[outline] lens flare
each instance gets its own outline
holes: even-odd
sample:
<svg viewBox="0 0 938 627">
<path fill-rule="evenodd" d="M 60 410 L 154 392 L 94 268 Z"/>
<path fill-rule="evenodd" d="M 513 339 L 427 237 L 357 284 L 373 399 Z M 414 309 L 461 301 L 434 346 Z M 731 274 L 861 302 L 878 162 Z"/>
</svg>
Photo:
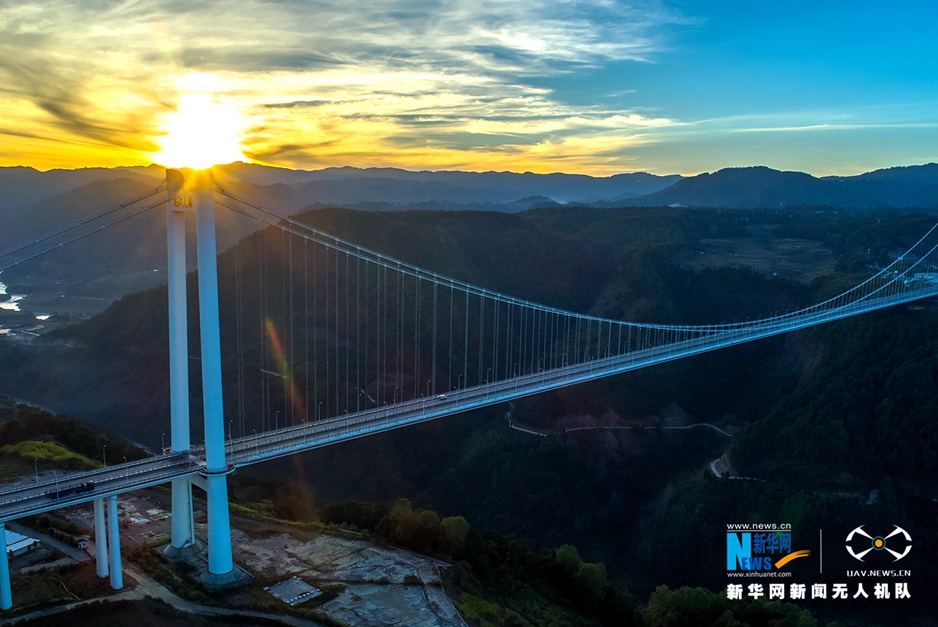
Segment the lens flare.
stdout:
<svg viewBox="0 0 938 627">
<path fill-rule="evenodd" d="M 286 391 L 293 404 L 295 415 L 300 416 L 305 416 L 305 403 L 296 386 L 293 377 L 286 355 L 282 341 L 272 320 L 267 318 L 265 322 L 268 336 L 278 372 L 283 380 Z"/>
</svg>

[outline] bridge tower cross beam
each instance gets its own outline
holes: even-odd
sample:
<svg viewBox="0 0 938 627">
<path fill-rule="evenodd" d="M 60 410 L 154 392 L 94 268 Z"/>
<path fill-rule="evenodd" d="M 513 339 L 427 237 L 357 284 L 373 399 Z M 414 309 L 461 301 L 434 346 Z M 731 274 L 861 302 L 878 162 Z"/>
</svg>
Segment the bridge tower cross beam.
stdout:
<svg viewBox="0 0 938 627">
<path fill-rule="evenodd" d="M 208 588 L 222 587 L 238 578 L 233 566 L 227 484 L 228 467 L 226 460 L 222 380 L 215 215 L 212 170 L 208 169 L 195 172 L 194 206 L 196 211 L 201 354 L 205 442 L 209 567 L 201 581 Z"/>
<path fill-rule="evenodd" d="M 169 329 L 171 424 L 171 452 L 188 454 L 190 449 L 189 382 L 186 269 L 186 214 L 193 211 L 191 197 L 185 194 L 185 181 L 182 172 L 172 169 L 166 170 L 167 195 L 167 250 Z M 192 491 L 192 486 L 186 478 L 172 480 L 172 512 L 171 543 L 163 550 L 168 559 L 179 559 L 202 549 L 195 536 Z"/>
</svg>

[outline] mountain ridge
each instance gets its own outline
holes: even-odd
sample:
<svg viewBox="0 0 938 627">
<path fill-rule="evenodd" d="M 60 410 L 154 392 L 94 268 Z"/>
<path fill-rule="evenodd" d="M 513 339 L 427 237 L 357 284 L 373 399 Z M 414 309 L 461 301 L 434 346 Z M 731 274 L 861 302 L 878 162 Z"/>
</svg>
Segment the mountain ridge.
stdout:
<svg viewBox="0 0 938 627">
<path fill-rule="evenodd" d="M 495 171 L 477 172 L 454 170 L 411 170 L 389 167 L 332 167 L 315 170 L 300 170 L 240 162 L 214 166 L 217 180 L 223 183 L 239 182 L 264 189 L 260 196 L 270 195 L 292 203 L 297 209 L 314 205 L 360 205 L 379 202 L 386 209 L 426 202 L 443 210 L 467 207 L 517 211 L 521 200 L 531 197 L 542 197 L 556 203 L 603 207 L 626 206 L 691 206 L 705 208 L 766 208 L 790 206 L 825 206 L 854 209 L 889 208 L 935 209 L 938 205 L 938 163 L 883 168 L 851 176 L 814 176 L 805 172 L 777 170 L 763 165 L 725 168 L 692 176 L 658 175 L 642 172 L 623 173 L 602 177 L 580 174 Z M 27 166 L 0 167 L 0 213 L 26 213 L 37 203 L 71 191 L 96 180 L 127 178 L 149 182 L 159 180 L 165 168 L 153 165 L 109 168 L 55 169 L 43 172 Z"/>
<path fill-rule="evenodd" d="M 931 163 L 915 166 L 902 166 L 877 170 L 854 176 L 815 177 L 803 172 L 773 170 L 765 166 L 726 168 L 713 172 L 684 178 L 667 188 L 627 202 L 640 206 L 665 206 L 676 205 L 725 209 L 768 208 L 783 206 L 828 206 L 842 208 L 933 208 L 938 207 L 938 164 Z"/>
</svg>

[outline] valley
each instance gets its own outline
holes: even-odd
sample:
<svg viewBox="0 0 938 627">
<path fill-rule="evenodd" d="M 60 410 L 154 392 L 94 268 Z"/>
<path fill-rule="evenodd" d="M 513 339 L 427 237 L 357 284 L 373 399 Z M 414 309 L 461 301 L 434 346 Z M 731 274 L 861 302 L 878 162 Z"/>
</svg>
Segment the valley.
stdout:
<svg viewBox="0 0 938 627">
<path fill-rule="evenodd" d="M 249 474 L 300 484 L 317 502 L 358 501 L 389 504 L 401 496 L 446 516 L 464 516 L 474 529 L 516 535 L 546 546 L 576 545 L 587 559 L 600 562 L 638 598 L 648 598 L 658 585 L 725 587 L 720 543 L 711 541 L 723 523 L 755 516 L 791 520 L 804 529 L 822 527 L 834 535 L 858 517 L 885 521 L 898 514 L 916 537 L 927 539 L 934 495 L 928 450 L 935 436 L 928 409 L 938 396 L 932 383 L 906 383 L 902 373 L 925 372 L 932 357 L 935 305 L 926 301 L 518 401 L 512 405 L 512 422 L 549 438 L 514 430 L 505 418 L 508 407 L 493 407 L 271 463 Z M 549 207 L 518 213 L 315 210 L 298 215 L 299 220 L 372 249 L 487 288 L 559 307 L 612 318 L 694 325 L 795 309 L 838 292 L 885 264 L 931 226 L 931 215 L 893 213 L 887 225 L 880 213 L 809 209 L 768 210 Z M 122 296 L 101 313 L 81 323 L 41 330 L 26 342 L 0 338 L 0 391 L 33 400 L 156 448 L 166 428 L 165 287 Z M 235 303 L 236 264 L 258 264 L 258 246 L 275 243 L 274 234 L 261 230 L 220 256 L 222 302 Z M 900 431 L 921 434 L 912 454 L 902 455 Z M 720 471 L 760 481 L 726 481 L 715 475 L 710 464 L 720 458 Z M 731 439 L 711 428 L 667 429 L 705 422 L 734 435 Z M 260 426 L 257 408 L 247 407 L 247 430 Z M 283 267 L 267 257 L 265 272 L 278 276 Z M 882 434 L 875 445 L 864 438 L 872 424 Z M 917 557 L 915 572 L 930 573 L 929 560 Z M 193 432 L 201 430 L 199 407 L 193 406 Z M 866 496 L 875 489 L 881 496 L 871 503 Z"/>
</svg>

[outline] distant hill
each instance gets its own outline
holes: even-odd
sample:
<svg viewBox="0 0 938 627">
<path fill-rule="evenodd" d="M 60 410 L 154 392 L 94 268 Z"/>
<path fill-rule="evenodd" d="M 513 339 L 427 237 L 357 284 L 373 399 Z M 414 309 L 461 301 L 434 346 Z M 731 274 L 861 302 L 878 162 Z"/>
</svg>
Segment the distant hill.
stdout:
<svg viewBox="0 0 938 627">
<path fill-rule="evenodd" d="M 848 177 L 830 177 L 818 178 L 805 173 L 774 170 L 763 166 L 724 169 L 683 179 L 665 189 L 626 202 L 639 206 L 667 206 L 677 204 L 684 206 L 724 208 L 767 208 L 785 206 L 828 206 L 844 208 L 903 207 L 930 209 L 938 207 L 938 164 L 891 168 Z"/>
<path fill-rule="evenodd" d="M 681 177 L 633 173 L 600 178 L 581 175 L 496 172 L 410 171 L 392 168 L 331 168 L 315 171 L 295 170 L 243 163 L 234 163 L 215 167 L 215 180 L 234 195 L 282 214 L 292 214 L 302 210 L 340 206 L 369 210 L 480 210 L 512 213 L 584 199 L 606 200 L 650 193 L 666 188 Z M 158 208 L 32 262 L 4 271 L 3 281 L 17 294 L 28 295 L 22 306 L 35 311 L 82 315 L 95 312 L 117 297 L 161 284 L 165 265 L 165 212 Z M 157 188 L 166 174 L 162 166 L 39 171 L 28 167 L 0 167 L 0 252 L 68 226 Z M 264 224 L 220 208 L 217 229 L 220 251 Z M 0 267 L 132 212 L 132 208 L 0 260 Z"/>
<path fill-rule="evenodd" d="M 678 175 L 661 176 L 645 173 L 627 173 L 604 177 L 560 173 L 544 174 L 503 172 L 411 171 L 394 168 L 328 168 L 316 171 L 291 170 L 244 163 L 235 163 L 216 167 L 219 176 L 262 185 L 280 183 L 303 188 L 308 202 L 335 203 L 352 203 L 378 201 L 405 203 L 432 201 L 445 201 L 461 203 L 476 203 L 480 202 L 509 203 L 528 196 L 546 196 L 558 202 L 609 200 L 619 197 L 644 195 L 663 190 L 682 178 Z"/>
<path fill-rule="evenodd" d="M 87 168 L 72 170 L 56 169 L 42 172 L 30 167 L 0 167 L 0 216 L 6 218 L 28 210 L 39 202 L 63 194 L 97 180 L 131 179 L 148 183 L 155 187 L 164 176 L 164 170 L 156 166 L 149 166 L 145 168 Z"/>
<path fill-rule="evenodd" d="M 147 212 L 4 272 L 2 281 L 29 295 L 25 305 L 39 305 L 35 294 L 49 292 L 40 310 L 56 308 L 48 298 L 68 297 L 113 300 L 127 293 L 159 285 L 165 281 L 162 273 L 166 263 L 166 216 L 160 205 Z M 97 178 L 74 189 L 39 201 L 28 209 L 15 211 L 5 209 L 0 237 L 0 250 L 5 250 L 65 227 L 133 198 L 141 197 L 154 190 L 161 182 L 157 179 L 122 171 L 114 173 L 129 174 L 120 178 Z M 165 194 L 161 195 L 10 256 L 0 259 L 0 266 L 53 246 L 62 241 L 164 200 Z M 226 248 L 262 225 L 238 214 L 224 210 L 218 214 L 217 232 L 220 250 Z M 237 187 L 244 197 L 279 210 L 283 207 L 274 198 L 245 187 Z M 194 237 L 189 235 L 190 266 L 194 267 L 195 259 Z"/>
<path fill-rule="evenodd" d="M 938 208 L 938 164 L 891 168 L 848 177 L 815 177 L 801 172 L 783 172 L 764 167 L 731 168 L 687 178 L 677 175 L 661 176 L 645 173 L 627 173 L 604 177 L 557 173 L 545 174 L 501 172 L 411 171 L 394 168 L 327 168 L 319 170 L 294 170 L 239 162 L 215 167 L 216 182 L 237 196 L 283 214 L 338 206 L 362 210 L 493 211 L 512 213 L 567 204 L 595 208 L 673 205 L 720 208 L 768 208 L 798 206 L 827 206 L 847 208 L 907 207 L 927 210 Z M 156 210 L 29 264 L 5 272 L 2 280 L 18 294 L 28 294 L 25 304 L 37 311 L 84 313 L 97 311 L 116 297 L 163 283 L 161 270 L 165 265 L 165 221 L 162 210 Z M 0 167 L 0 251 L 66 226 L 157 187 L 164 176 L 164 167 L 154 166 L 40 171 L 26 167 Z M 223 250 L 262 225 L 221 208 L 218 213 L 219 248 Z M 0 259 L 0 265 L 24 257 L 25 253 Z"/>
<path fill-rule="evenodd" d="M 216 180 L 235 194 L 279 212 L 293 213 L 310 206 L 321 206 L 378 204 L 384 211 L 421 205 L 426 209 L 480 209 L 516 212 L 529 207 L 571 202 L 607 201 L 657 192 L 680 180 L 680 175 L 658 176 L 645 173 L 630 173 L 601 178 L 582 175 L 493 172 L 424 171 L 414 172 L 392 168 L 331 168 L 315 171 L 295 170 L 243 163 L 234 163 L 215 167 Z M 165 175 L 165 168 L 152 165 L 144 167 L 98 168 L 40 171 L 27 167 L 0 167 L 0 216 L 4 221 L 0 233 L 0 251 L 25 240 L 71 224 L 102 210 L 157 187 Z M 222 236 L 222 248 L 234 242 L 253 228 L 237 228 L 231 238 Z"/>
<path fill-rule="evenodd" d="M 852 177 L 827 177 L 822 180 L 837 182 L 856 190 L 865 197 L 879 199 L 884 205 L 903 207 L 922 207 L 933 208 L 938 206 L 938 162 L 925 165 L 887 168 Z"/>
</svg>

